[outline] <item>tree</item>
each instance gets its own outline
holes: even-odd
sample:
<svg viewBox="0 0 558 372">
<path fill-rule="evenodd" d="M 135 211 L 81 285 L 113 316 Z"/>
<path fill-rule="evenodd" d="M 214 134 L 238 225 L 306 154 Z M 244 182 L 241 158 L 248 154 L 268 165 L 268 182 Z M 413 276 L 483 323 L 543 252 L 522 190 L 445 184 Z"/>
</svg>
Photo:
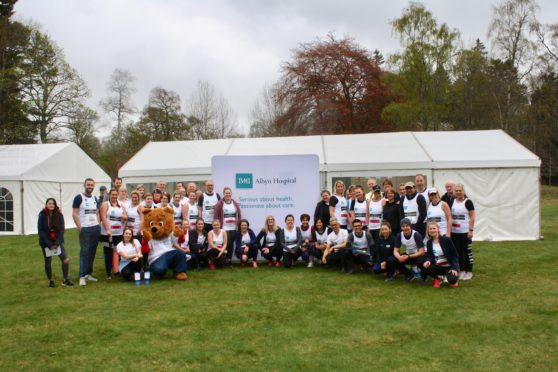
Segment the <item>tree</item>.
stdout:
<svg viewBox="0 0 558 372">
<path fill-rule="evenodd" d="M 13 13 L 13 7 L 16 1 L 12 0 L 0 2 L 0 144 L 32 143 L 35 142 L 35 134 L 32 128 L 32 124 L 26 114 L 26 108 L 23 102 L 23 95 L 21 86 L 22 72 L 20 67 L 24 56 L 24 51 L 27 47 L 30 30 L 19 22 L 12 22 L 10 18 Z"/>
<path fill-rule="evenodd" d="M 70 134 L 69 140 L 75 143 L 94 159 L 98 158 L 100 153 L 99 150 L 100 144 L 99 140 L 95 137 L 95 130 L 96 132 L 95 124 L 99 118 L 98 114 L 94 110 L 82 104 L 75 108 L 76 109 L 69 118 L 66 128 Z"/>
<path fill-rule="evenodd" d="M 263 137 L 280 136 L 284 134 L 280 132 L 280 128 L 276 124 L 278 120 L 286 112 L 286 106 L 279 103 L 277 99 L 277 86 L 265 86 L 260 96 L 254 103 L 251 109 L 250 116 L 251 123 L 250 127 L 249 136 L 253 138 L 258 137 Z"/>
<path fill-rule="evenodd" d="M 89 91 L 85 83 L 78 74 L 65 60 L 62 50 L 45 34 L 36 29 L 32 29 L 29 41 L 29 45 L 25 52 L 25 58 L 22 65 L 23 73 L 22 84 L 25 102 L 28 114 L 42 143 L 48 142 L 59 130 L 67 125 L 69 117 L 89 94 Z"/>
<path fill-rule="evenodd" d="M 544 51 L 541 58 L 546 67 L 544 70 L 546 72 L 558 72 L 558 23 L 554 24 L 546 25 L 542 25 L 537 23 L 534 27 L 534 30 L 537 36 L 539 42 L 543 47 Z"/>
<path fill-rule="evenodd" d="M 193 135 L 195 139 L 208 139 L 233 137 L 238 135 L 235 115 L 227 100 L 222 95 L 217 93 L 214 86 L 206 81 L 198 81 L 196 89 L 188 101 L 188 121 L 192 128 Z"/>
<path fill-rule="evenodd" d="M 451 29 L 444 23 L 439 25 L 437 21 L 433 16 L 422 4 L 411 2 L 409 7 L 403 11 L 401 17 L 391 22 L 393 30 L 399 37 L 401 44 L 404 48 L 403 52 L 391 56 L 391 63 L 395 68 L 394 73 L 387 75 L 387 80 L 391 89 L 401 99 L 388 105 L 382 114 L 384 118 L 396 124 L 399 129 L 410 130 L 434 130 L 443 129 L 449 118 L 449 91 L 451 83 L 450 75 L 459 40 L 459 34 L 457 30 Z"/>
<path fill-rule="evenodd" d="M 487 129 L 499 127 L 498 122 L 497 103 L 494 96 L 490 93 L 495 89 L 489 85 L 493 83 L 501 86 L 501 82 L 490 80 L 489 71 L 490 62 L 484 44 L 477 38 L 476 45 L 471 49 L 464 49 L 459 52 L 453 71 L 453 75 L 455 80 L 451 87 L 450 100 L 450 116 L 453 129 L 462 130 L 470 130 Z"/>
<path fill-rule="evenodd" d="M 491 39 L 493 48 L 498 58 L 504 61 L 508 61 L 518 72 L 519 78 L 522 82 L 524 78 L 532 70 L 535 59 L 536 51 L 536 46 L 529 36 L 538 23 L 535 14 L 538 8 L 536 0 L 506 0 L 493 7 L 493 15 L 489 27 L 488 35 Z"/>
<path fill-rule="evenodd" d="M 185 116 L 181 110 L 180 98 L 177 93 L 157 87 L 151 90 L 148 106 L 144 109 L 136 128 L 146 135 L 151 141 L 169 141 L 191 139 L 191 133 Z"/>
<path fill-rule="evenodd" d="M 116 127 L 120 130 L 127 122 L 128 116 L 133 114 L 137 111 L 132 102 L 132 95 L 135 91 L 134 82 L 136 79 L 128 70 L 116 68 L 113 72 L 107 85 L 107 92 L 108 96 L 99 103 L 105 112 L 114 116 L 116 120 Z"/>
<path fill-rule="evenodd" d="M 370 52 L 362 48 L 351 38 L 336 39 L 331 33 L 325 39 L 299 45 L 294 51 L 293 60 L 282 65 L 283 74 L 277 90 L 276 98 L 280 106 L 285 106 L 285 112 L 277 118 L 275 125 L 284 133 L 291 135 L 337 133 L 358 133 L 383 131 L 390 128 L 381 118 L 381 111 L 391 99 L 388 89 L 381 79 L 382 71 Z"/>
</svg>

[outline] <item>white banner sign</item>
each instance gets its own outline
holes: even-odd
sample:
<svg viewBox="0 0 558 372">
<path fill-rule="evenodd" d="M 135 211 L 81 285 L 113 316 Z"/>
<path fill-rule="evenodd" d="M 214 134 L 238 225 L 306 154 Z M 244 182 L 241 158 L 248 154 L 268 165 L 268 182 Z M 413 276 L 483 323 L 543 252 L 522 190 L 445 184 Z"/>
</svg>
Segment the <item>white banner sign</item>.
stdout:
<svg viewBox="0 0 558 372">
<path fill-rule="evenodd" d="M 250 223 L 250 227 L 257 234 L 264 224 L 266 216 L 273 215 L 278 225 L 284 228 L 284 220 L 286 215 L 291 214 L 295 216 L 295 225 L 299 224 L 301 214 L 305 213 L 309 214 L 312 221 L 315 207 L 320 198 L 319 159 L 317 155 L 286 155 L 284 156 L 213 156 L 212 161 L 212 173 L 216 191 L 221 195 L 224 187 L 230 187 L 233 191 L 233 197 L 241 206 L 242 218 L 246 218 Z"/>
</svg>

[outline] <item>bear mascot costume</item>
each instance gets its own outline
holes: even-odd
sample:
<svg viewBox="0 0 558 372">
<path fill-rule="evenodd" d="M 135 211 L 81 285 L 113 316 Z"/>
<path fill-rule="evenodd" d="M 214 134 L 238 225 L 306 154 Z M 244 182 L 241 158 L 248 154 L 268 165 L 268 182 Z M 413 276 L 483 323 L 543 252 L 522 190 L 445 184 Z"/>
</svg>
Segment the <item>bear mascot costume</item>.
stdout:
<svg viewBox="0 0 558 372">
<path fill-rule="evenodd" d="M 148 243 L 150 250 L 148 257 L 148 261 L 151 272 L 160 278 L 164 277 L 167 269 L 173 269 L 175 278 L 179 280 L 185 280 L 188 278 L 186 257 L 184 252 L 176 248 L 178 237 L 184 234 L 182 230 L 174 225 L 173 216 L 174 210 L 170 207 L 150 209 L 148 208 L 142 210 L 143 218 L 143 223 L 142 227 L 143 233 L 143 239 Z"/>
</svg>

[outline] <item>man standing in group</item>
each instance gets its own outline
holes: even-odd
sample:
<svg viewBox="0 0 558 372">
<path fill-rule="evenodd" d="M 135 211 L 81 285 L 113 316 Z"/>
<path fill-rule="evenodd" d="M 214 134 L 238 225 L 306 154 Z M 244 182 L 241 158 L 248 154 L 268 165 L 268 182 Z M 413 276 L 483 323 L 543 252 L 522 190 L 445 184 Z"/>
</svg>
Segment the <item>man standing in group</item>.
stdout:
<svg viewBox="0 0 558 372">
<path fill-rule="evenodd" d="M 95 282 L 98 280 L 92 276 L 93 268 L 93 264 L 100 235 L 99 214 L 98 202 L 96 198 L 93 194 L 95 186 L 94 180 L 88 177 L 84 183 L 84 192 L 77 195 L 73 201 L 73 209 L 72 216 L 75 224 L 79 232 L 80 252 L 80 277 L 79 282 L 80 286 L 85 286 L 87 282 Z"/>
<path fill-rule="evenodd" d="M 167 192 L 166 191 L 166 182 L 162 180 L 160 180 L 159 182 L 158 180 L 157 186 L 156 188 L 160 190 L 163 193 Z"/>
<path fill-rule="evenodd" d="M 212 224 L 215 217 L 214 213 L 214 209 L 216 204 L 221 198 L 219 194 L 214 192 L 214 183 L 211 179 L 206 181 L 205 185 L 206 191 L 199 196 L 198 203 L 198 214 L 204 221 L 204 228 L 206 232 L 210 232 L 213 228 Z"/>
<path fill-rule="evenodd" d="M 428 190 L 426 187 L 426 183 L 425 176 L 421 174 L 417 174 L 415 177 L 416 192 L 424 197 L 428 207 L 429 201 Z"/>
<path fill-rule="evenodd" d="M 367 180 L 367 185 L 368 191 L 365 196 L 366 201 L 370 200 L 373 196 L 374 192 L 374 188 L 377 184 L 377 180 L 375 178 L 371 178 Z"/>
<path fill-rule="evenodd" d="M 455 187 L 455 182 L 451 180 L 448 179 L 445 183 L 444 187 L 445 185 L 446 192 L 441 198 L 441 200 L 447 203 L 450 209 L 452 205 L 455 198 L 453 193 L 454 185 Z"/>
<path fill-rule="evenodd" d="M 112 187 L 114 189 L 118 191 L 122 185 L 122 178 L 118 177 L 116 177 L 113 182 Z M 109 200 L 109 192 L 106 192 L 102 200 L 99 200 L 99 203 L 101 203 Z"/>
<path fill-rule="evenodd" d="M 427 213 L 427 206 L 425 198 L 420 194 L 416 192 L 413 182 L 408 182 L 405 184 L 406 194 L 401 204 L 403 216 L 410 221 L 412 229 L 419 232 L 424 238 L 425 234 L 425 221 Z"/>
</svg>

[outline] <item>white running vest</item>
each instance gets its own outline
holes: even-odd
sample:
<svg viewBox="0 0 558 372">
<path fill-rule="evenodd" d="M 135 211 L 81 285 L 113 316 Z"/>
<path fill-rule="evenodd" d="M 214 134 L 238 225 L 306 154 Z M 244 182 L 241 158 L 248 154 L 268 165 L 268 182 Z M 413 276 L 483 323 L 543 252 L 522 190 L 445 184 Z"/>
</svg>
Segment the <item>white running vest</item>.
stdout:
<svg viewBox="0 0 558 372">
<path fill-rule="evenodd" d="M 376 230 L 380 229 L 382 218 L 383 209 L 382 204 L 382 200 L 376 201 L 375 202 L 372 198 L 369 202 L 369 222 L 368 226 L 369 230 Z"/>
<path fill-rule="evenodd" d="M 180 202 L 178 208 L 173 202 L 169 205 L 173 208 L 174 214 L 173 212 L 174 222 L 175 226 L 181 227 L 182 223 L 182 207 L 184 206 Z"/>
<path fill-rule="evenodd" d="M 437 205 L 429 204 L 427 211 L 427 221 L 434 220 L 439 224 L 440 230 L 441 235 L 447 235 L 447 219 L 445 214 L 442 208 L 442 203 L 440 200 Z"/>
<path fill-rule="evenodd" d="M 97 212 L 98 206 L 96 199 L 93 195 L 89 197 L 82 193 L 81 194 L 82 200 L 79 209 L 79 214 L 78 214 L 80 222 L 81 227 L 90 227 L 98 225 L 99 223 L 97 216 Z"/>
<path fill-rule="evenodd" d="M 347 200 L 345 197 L 336 195 L 335 196 L 338 200 L 338 201 L 334 208 L 334 217 L 336 218 L 340 225 L 345 226 L 346 226 L 348 221 L 347 206 Z"/>
<path fill-rule="evenodd" d="M 417 198 L 419 194 L 417 193 L 414 198 L 410 200 L 405 195 L 403 202 L 403 209 L 405 218 L 406 218 L 410 219 L 411 223 L 412 224 L 416 224 L 418 220 L 419 210 L 417 200 Z"/>
<path fill-rule="evenodd" d="M 122 208 L 118 203 L 115 208 L 109 202 L 105 202 L 108 203 L 108 208 L 106 213 L 106 217 L 108 220 L 110 230 L 113 236 L 120 236 L 123 234 L 122 213 Z M 101 224 L 101 235 L 107 235 L 107 232 L 104 225 L 105 224 Z"/>
<path fill-rule="evenodd" d="M 236 214 L 236 208 L 233 202 L 227 203 L 223 201 L 223 226 L 222 228 L 226 231 L 231 231 L 236 230 L 237 225 Z"/>
<path fill-rule="evenodd" d="M 415 232 L 414 230 L 411 230 L 411 234 L 409 239 L 405 238 L 403 232 L 399 233 L 401 234 L 401 245 L 405 247 L 405 251 L 408 255 L 413 254 L 415 254 L 418 250 L 418 248 L 416 242 L 414 238 Z"/>
<path fill-rule="evenodd" d="M 273 247 L 275 244 L 277 240 L 276 233 L 271 231 L 266 234 L 266 246 L 269 248 Z"/>
<path fill-rule="evenodd" d="M 300 227 L 302 239 L 303 243 L 306 240 L 310 241 L 311 239 L 311 230 L 310 226 L 307 230 L 303 230 L 302 227 Z"/>
<path fill-rule="evenodd" d="M 316 242 L 320 244 L 325 244 L 327 241 L 328 236 L 328 232 L 327 229 L 323 229 L 325 230 L 320 234 L 316 229 L 315 232 L 316 238 Z"/>
<path fill-rule="evenodd" d="M 358 237 L 353 231 L 352 235 L 353 235 L 352 249 L 358 254 L 362 254 L 369 255 L 370 253 L 368 249 L 368 243 L 365 232 L 364 231 L 360 237 Z"/>
<path fill-rule="evenodd" d="M 285 227 L 284 233 L 285 243 L 287 247 L 288 248 L 292 248 L 296 247 L 297 239 L 297 232 L 296 228 L 294 228 L 290 231 L 286 228 Z"/>
<path fill-rule="evenodd" d="M 355 217 L 355 219 L 357 219 L 361 221 L 363 226 L 365 226 L 369 223 L 366 220 L 366 214 L 367 210 L 366 199 L 361 200 L 363 201 L 358 201 L 358 199 L 356 199 L 354 205 L 354 209 L 353 209 Z"/>
<path fill-rule="evenodd" d="M 209 195 L 205 193 L 203 193 L 203 197 L 202 216 L 204 223 L 208 224 L 212 224 L 214 219 L 214 209 L 215 205 L 218 201 L 216 193 Z"/>
<path fill-rule="evenodd" d="M 224 243 L 224 230 L 221 229 L 219 235 L 215 235 L 215 233 L 213 233 L 213 244 L 220 249 L 221 248 L 223 247 Z"/>
<path fill-rule="evenodd" d="M 440 244 L 432 242 L 432 246 L 433 252 L 435 259 L 437 265 L 442 266 L 447 266 L 449 265 Z"/>
<path fill-rule="evenodd" d="M 191 230 L 195 229 L 196 219 L 197 221 L 198 215 L 198 208 L 196 203 L 192 204 L 191 205 L 188 201 L 188 219 L 190 227 Z"/>
<path fill-rule="evenodd" d="M 139 203 L 136 207 L 131 206 L 126 209 L 128 219 L 127 220 L 126 226 L 131 229 L 132 229 L 133 235 L 135 236 L 139 234 L 140 226 L 140 216 L 138 211 Z"/>
<path fill-rule="evenodd" d="M 451 212 L 453 221 L 452 226 L 452 233 L 469 233 L 469 225 L 470 221 L 469 212 L 465 206 L 467 199 L 464 199 L 461 203 L 456 199 L 453 203 L 451 208 Z"/>
</svg>

